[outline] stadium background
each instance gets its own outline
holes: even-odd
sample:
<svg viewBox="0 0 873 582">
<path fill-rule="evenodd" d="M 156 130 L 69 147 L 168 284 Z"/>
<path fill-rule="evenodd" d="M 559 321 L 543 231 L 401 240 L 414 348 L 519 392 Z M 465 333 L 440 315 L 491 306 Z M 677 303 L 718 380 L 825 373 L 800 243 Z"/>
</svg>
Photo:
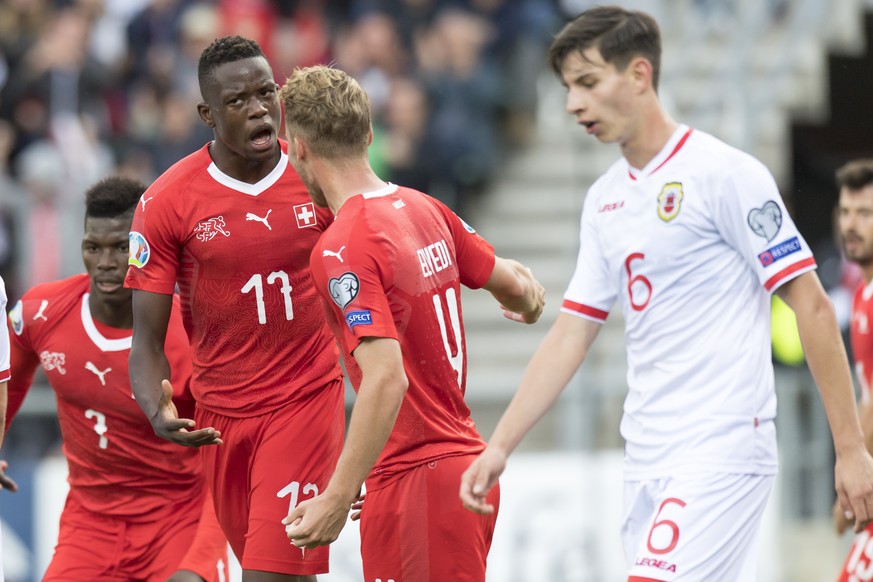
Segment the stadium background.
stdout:
<svg viewBox="0 0 873 582">
<path fill-rule="evenodd" d="M 32 284 L 81 272 L 82 193 L 92 182 L 113 172 L 149 180 L 211 137 L 196 117 L 196 59 L 216 35 L 239 34 L 257 39 L 267 52 L 279 82 L 296 66 L 328 61 L 356 76 L 370 93 L 375 113 L 374 164 L 384 178 L 428 191 L 451 205 L 504 255 L 525 261 L 548 288 L 544 320 L 531 329 L 503 321 L 491 300 L 480 293 L 464 296 L 470 371 L 467 396 L 482 433 L 487 437 L 512 393 L 525 364 L 555 316 L 576 255 L 579 210 L 587 187 L 620 153 L 585 136 L 563 111 L 563 91 L 544 63 L 549 38 L 567 18 L 594 3 L 577 0 L 0 0 L 0 268 L 12 304 Z M 873 119 L 868 110 L 873 88 L 870 0 L 652 0 L 617 3 L 649 11 L 659 20 L 665 41 L 660 95 L 674 117 L 756 155 L 773 171 L 801 231 L 815 248 L 821 276 L 847 325 L 849 296 L 859 273 L 840 259 L 831 226 L 834 169 L 851 157 L 873 155 Z M 618 433 L 625 369 L 620 313 L 613 313 L 582 370 L 556 406 L 524 442 L 503 480 L 504 500 L 490 563 L 489 582 L 536 580 L 554 582 L 620 580 L 623 567 L 618 537 L 621 443 Z M 831 442 L 815 387 L 797 359 L 791 322 L 778 322 L 776 335 L 781 473 L 768 509 L 760 547 L 760 581 L 813 582 L 832 580 L 851 540 L 833 535 L 829 515 L 833 498 Z M 52 549 L 65 486 L 52 393 L 39 377 L 0 452 L 22 489 L 18 494 L 0 493 L 4 566 L 9 582 L 38 580 Z M 351 525 L 336 546 L 330 582 L 358 581 L 356 527 Z"/>
</svg>

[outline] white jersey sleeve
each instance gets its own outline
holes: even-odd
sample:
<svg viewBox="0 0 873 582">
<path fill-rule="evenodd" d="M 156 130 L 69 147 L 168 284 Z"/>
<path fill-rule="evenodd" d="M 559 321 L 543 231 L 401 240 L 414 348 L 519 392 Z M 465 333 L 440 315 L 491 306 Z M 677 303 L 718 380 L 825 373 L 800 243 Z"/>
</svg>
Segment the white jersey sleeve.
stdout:
<svg viewBox="0 0 873 582">
<path fill-rule="evenodd" d="M 768 292 L 772 292 L 785 282 L 816 267 L 810 248 L 797 229 L 787 211 L 774 179 L 764 165 L 748 156 L 725 177 L 716 208 L 713 214 L 717 227 L 728 244 L 735 248 L 752 269 L 760 282 Z"/>
<path fill-rule="evenodd" d="M 611 282 L 607 261 L 601 247 L 601 238 L 597 231 L 597 223 L 594 219 L 597 211 L 596 204 L 596 183 L 590 190 L 585 200 L 581 219 L 580 236 L 580 247 L 575 271 L 562 302 L 561 311 L 586 318 L 603 324 L 616 300 L 616 285 Z"/>
</svg>

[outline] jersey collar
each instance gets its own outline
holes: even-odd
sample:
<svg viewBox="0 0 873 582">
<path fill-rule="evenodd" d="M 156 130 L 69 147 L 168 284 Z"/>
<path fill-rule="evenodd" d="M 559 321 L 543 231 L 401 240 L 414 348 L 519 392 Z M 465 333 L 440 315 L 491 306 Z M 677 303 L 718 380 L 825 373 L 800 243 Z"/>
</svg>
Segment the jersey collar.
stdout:
<svg viewBox="0 0 873 582">
<path fill-rule="evenodd" d="M 81 315 L 82 323 L 87 335 L 98 348 L 104 352 L 116 352 L 130 349 L 132 344 L 132 335 L 128 337 L 113 339 L 107 338 L 101 334 L 93 320 L 88 301 L 91 293 L 85 293 L 82 298 Z"/>
<path fill-rule="evenodd" d="M 276 166 L 270 173 L 255 184 L 250 184 L 236 179 L 222 172 L 213 161 L 207 168 L 208 173 L 218 182 L 223 185 L 238 192 L 252 196 L 256 196 L 273 186 L 282 176 L 286 170 L 288 165 L 288 155 L 283 151 Z"/>
<path fill-rule="evenodd" d="M 693 130 L 686 125 L 680 124 L 679 126 L 659 153 L 650 160 L 648 164 L 641 170 L 637 170 L 628 164 L 627 166 L 629 179 L 635 181 L 649 177 L 660 169 L 683 147 Z"/>
<path fill-rule="evenodd" d="M 397 191 L 398 186 L 389 182 L 383 187 L 373 191 L 362 193 L 363 198 L 366 199 L 381 197 L 391 194 Z"/>
</svg>

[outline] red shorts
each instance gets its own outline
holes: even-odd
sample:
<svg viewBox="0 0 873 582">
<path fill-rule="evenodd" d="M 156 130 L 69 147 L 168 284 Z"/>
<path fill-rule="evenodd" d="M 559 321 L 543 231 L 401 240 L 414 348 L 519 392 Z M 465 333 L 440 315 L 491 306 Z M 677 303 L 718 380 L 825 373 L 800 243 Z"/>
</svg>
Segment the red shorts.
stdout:
<svg viewBox="0 0 873 582">
<path fill-rule="evenodd" d="M 392 580 L 396 582 L 484 582 L 487 556 L 492 540 L 499 504 L 499 484 L 488 494 L 488 502 L 494 505 L 496 511 L 490 515 L 479 515 L 464 509 L 458 495 L 461 476 L 474 460 L 475 454 L 443 458 L 412 469 L 382 488 L 367 492 L 361 515 L 361 550 L 365 580 Z"/>
<path fill-rule="evenodd" d="M 164 581 L 177 569 L 195 537 L 202 510 L 204 495 L 200 494 L 182 502 L 162 509 L 159 514 L 148 515 L 149 521 L 131 520 L 94 513 L 82 507 L 72 496 L 68 496 L 60 519 L 59 538 L 53 557 L 44 576 L 43 581 L 98 580 L 110 582 L 135 581 Z M 214 582 L 227 577 L 226 559 L 220 566 L 214 563 L 207 569 L 197 569 L 200 576 L 209 571 L 207 581 Z M 223 570 L 221 578 L 218 573 L 219 566 Z"/>
<path fill-rule="evenodd" d="M 312 497 L 324 490 L 335 468 L 342 447 L 345 422 L 342 380 L 326 386 L 316 397 L 293 403 L 267 414 L 246 418 L 234 418 L 199 409 L 196 414 L 197 428 L 213 427 L 221 432 L 223 445 L 201 447 L 206 479 L 212 489 L 217 518 L 243 570 L 254 570 L 295 575 L 309 575 L 328 572 L 329 547 L 303 551 L 290 544 L 281 521 L 297 503 Z"/>
<path fill-rule="evenodd" d="M 873 581 L 873 523 L 867 525 L 863 531 L 855 535 L 852 546 L 838 578 L 836 582 L 869 582 Z"/>
</svg>

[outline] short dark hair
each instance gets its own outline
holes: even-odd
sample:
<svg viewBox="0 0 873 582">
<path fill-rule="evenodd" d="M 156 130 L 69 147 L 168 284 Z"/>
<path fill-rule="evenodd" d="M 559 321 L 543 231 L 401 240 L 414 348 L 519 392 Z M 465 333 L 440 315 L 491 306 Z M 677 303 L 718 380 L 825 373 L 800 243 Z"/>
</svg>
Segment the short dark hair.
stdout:
<svg viewBox="0 0 873 582">
<path fill-rule="evenodd" d="M 657 92 L 662 48 L 659 28 L 654 18 L 644 12 L 627 10 L 616 6 L 594 7 L 584 11 L 566 25 L 555 37 L 549 49 L 548 57 L 552 70 L 560 77 L 562 66 L 567 56 L 575 52 L 582 53 L 592 47 L 597 48 L 606 63 L 612 63 L 618 70 L 623 70 L 635 56 L 641 56 L 650 61 L 653 70 L 652 79 L 653 87 Z"/>
<path fill-rule="evenodd" d="M 212 78 L 216 68 L 224 64 L 245 59 L 265 56 L 261 48 L 256 41 L 239 36 L 226 36 L 214 40 L 201 54 L 198 64 L 198 80 L 201 94 L 205 99 L 205 87 Z"/>
<path fill-rule="evenodd" d="M 106 178 L 98 182 L 86 191 L 85 197 L 86 211 L 85 216 L 93 218 L 115 218 L 132 215 L 140 198 L 146 190 L 146 185 L 136 180 L 118 176 Z"/>
<path fill-rule="evenodd" d="M 857 191 L 869 186 L 873 185 L 873 159 L 856 159 L 845 164 L 836 171 L 836 182 L 839 189 L 845 188 L 851 191 Z"/>
</svg>

